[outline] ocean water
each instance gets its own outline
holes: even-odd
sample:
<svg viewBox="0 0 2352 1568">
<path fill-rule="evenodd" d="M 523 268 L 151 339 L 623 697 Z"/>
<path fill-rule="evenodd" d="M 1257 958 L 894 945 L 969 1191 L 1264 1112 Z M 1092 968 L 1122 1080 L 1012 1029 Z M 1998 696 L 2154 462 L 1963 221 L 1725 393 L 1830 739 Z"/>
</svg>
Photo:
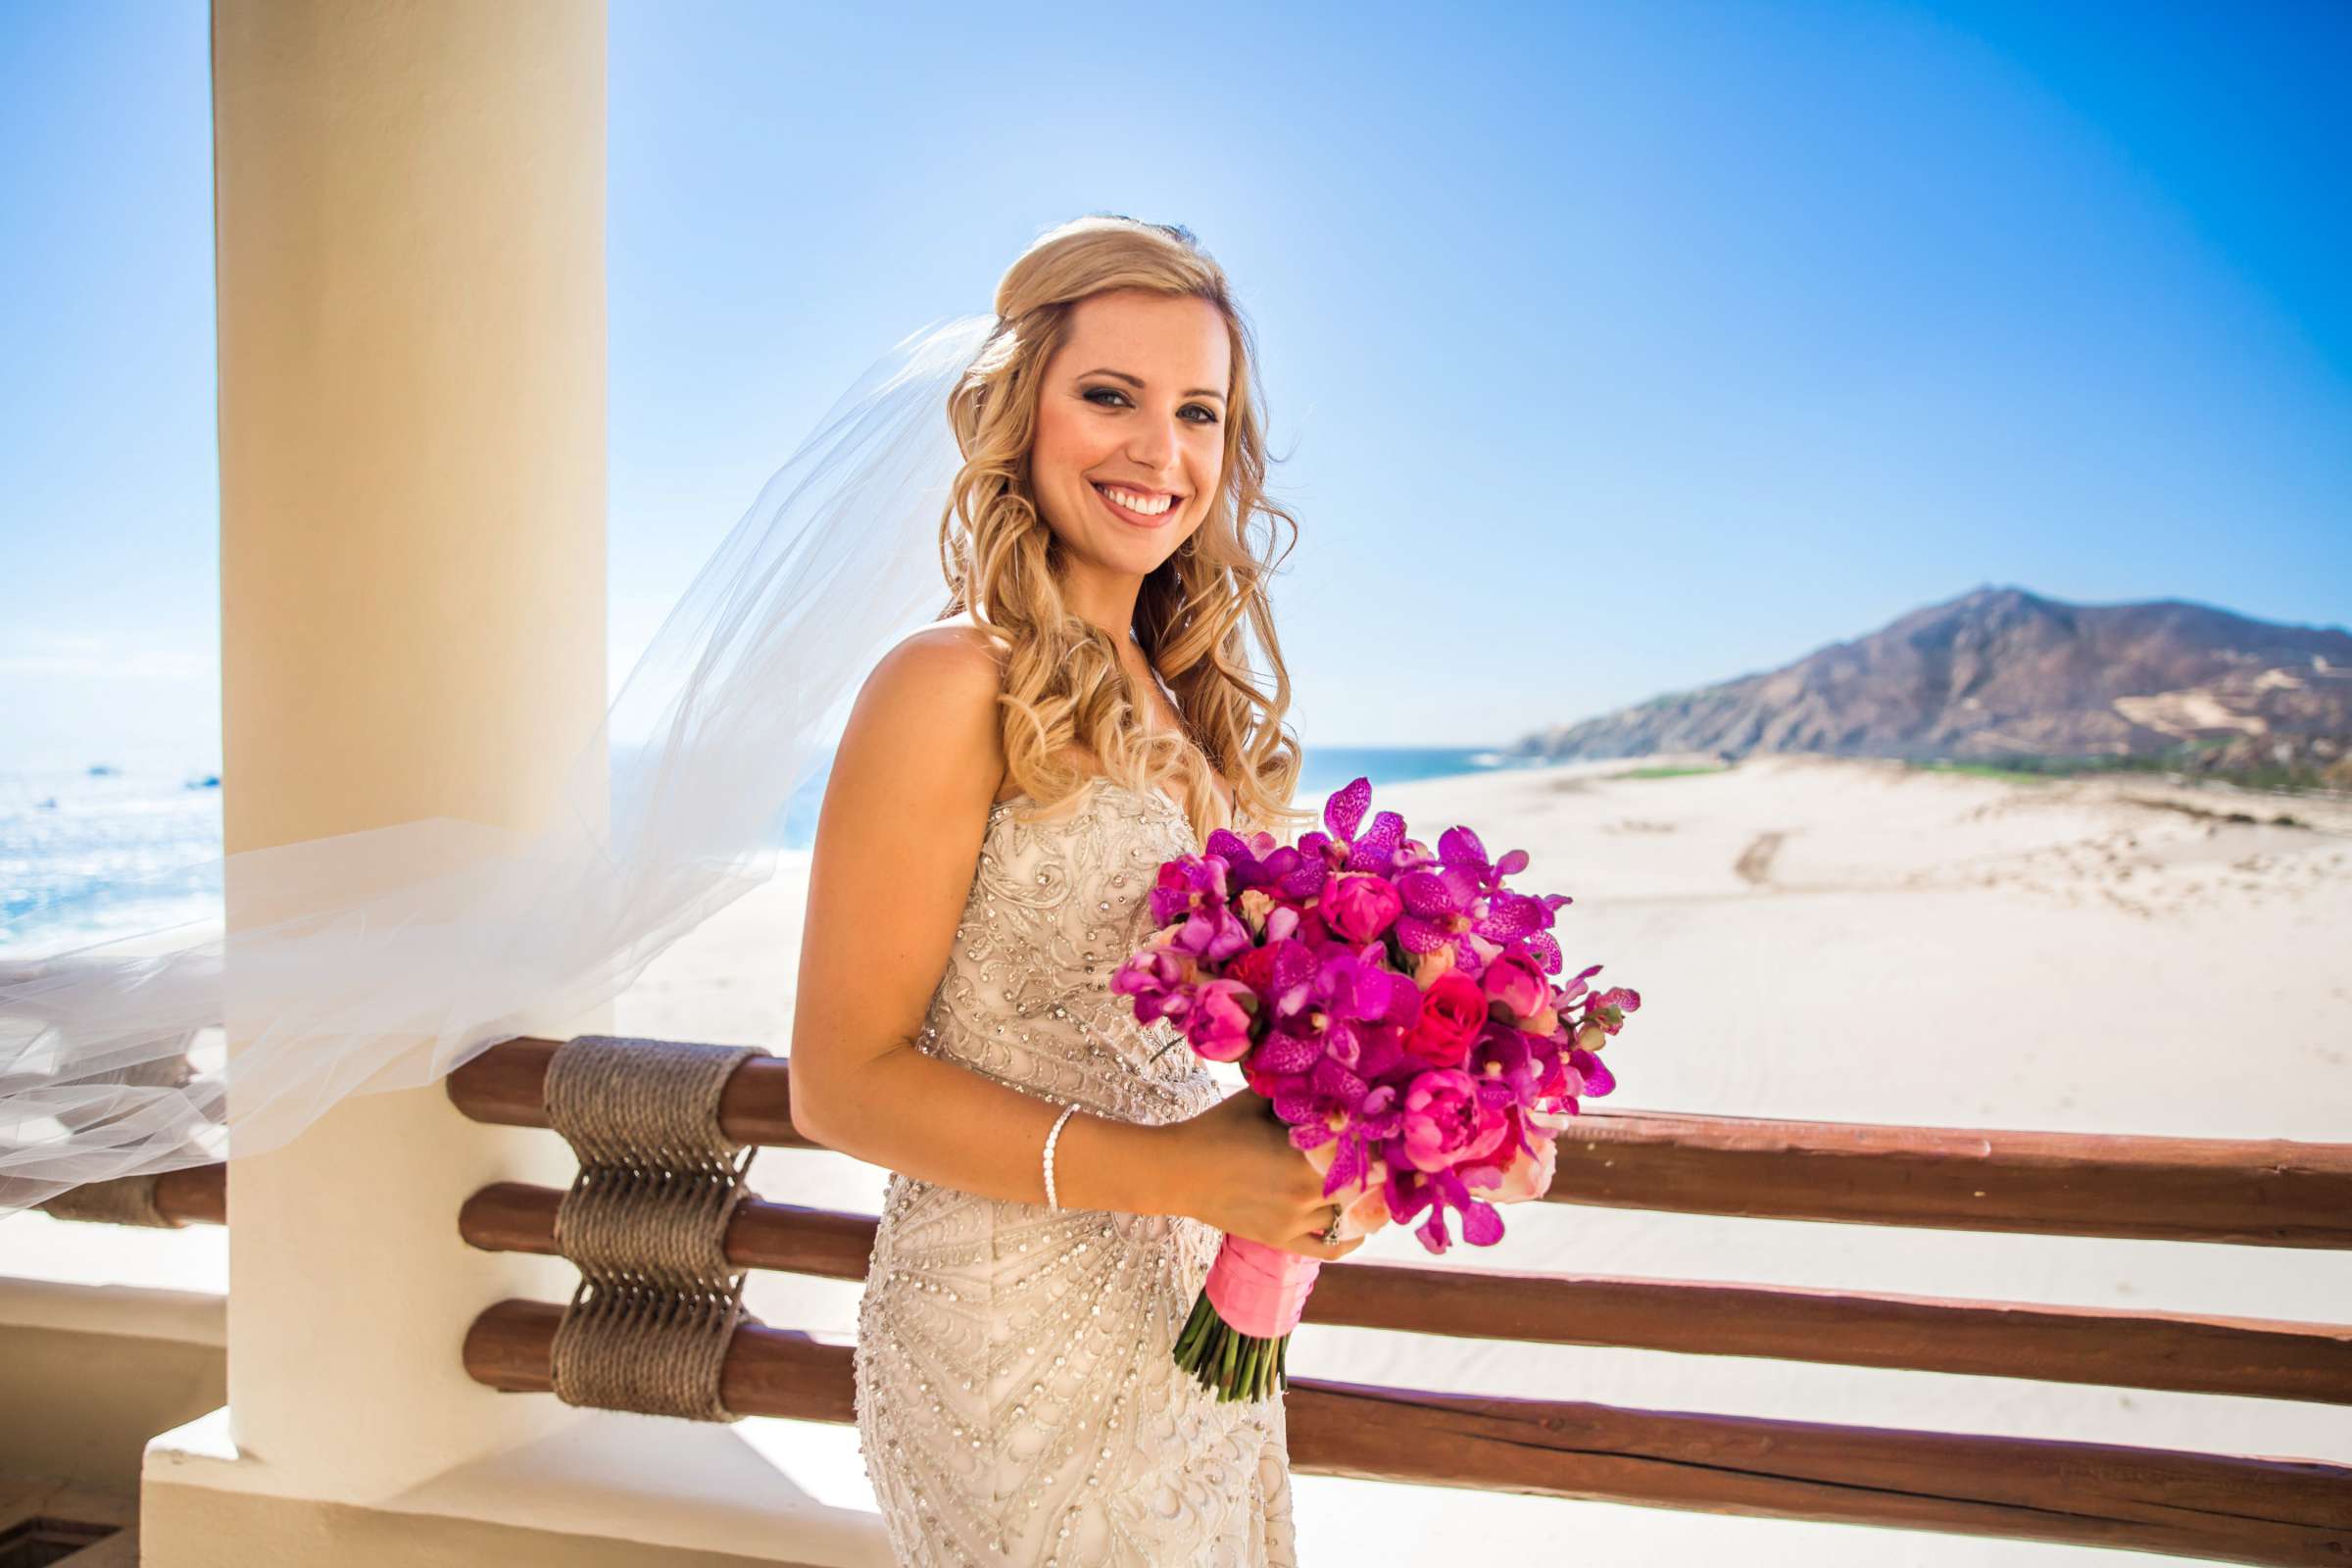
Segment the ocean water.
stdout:
<svg viewBox="0 0 2352 1568">
<path fill-rule="evenodd" d="M 1297 797 L 1298 804 L 1313 807 L 1325 796 L 1361 775 L 1377 790 L 1383 784 L 1484 771 L 1526 763 L 1506 760 L 1496 751 L 1485 748 L 1310 747 L 1305 752 Z M 806 848 L 812 842 L 830 762 L 798 790 L 784 812 L 775 842 L 787 848 Z"/>
<path fill-rule="evenodd" d="M 76 771 L 0 771 L 0 955 L 61 952 L 139 931 L 221 918 L 222 782 L 207 769 L 171 773 L 99 765 Z M 1514 765 L 1486 748 L 1309 748 L 1298 797 L 1308 806 L 1360 774 L 1375 786 Z M 769 839 L 779 849 L 807 849 L 812 840 L 828 768 L 820 768 L 788 802 Z"/>
<path fill-rule="evenodd" d="M 220 917 L 221 792 L 218 777 L 210 772 L 166 773 L 98 765 L 74 771 L 0 771 L 0 954 L 77 947 L 119 935 Z"/>
</svg>

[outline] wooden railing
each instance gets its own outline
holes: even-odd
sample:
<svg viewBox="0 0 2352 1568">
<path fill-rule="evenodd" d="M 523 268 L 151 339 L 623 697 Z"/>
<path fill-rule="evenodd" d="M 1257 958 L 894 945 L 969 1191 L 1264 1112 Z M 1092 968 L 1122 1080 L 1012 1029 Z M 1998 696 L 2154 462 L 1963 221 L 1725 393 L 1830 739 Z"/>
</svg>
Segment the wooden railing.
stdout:
<svg viewBox="0 0 2352 1568">
<path fill-rule="evenodd" d="M 223 1224 L 227 1222 L 225 1165 L 216 1163 L 182 1168 L 162 1173 L 157 1181 L 156 1207 L 180 1225 L 195 1223 Z"/>
<path fill-rule="evenodd" d="M 1524 1343 L 1624 1348 L 2352 1404 L 2352 1326 L 1840 1292 L 1779 1286 L 1620 1278 L 1342 1261 L 1323 1265 L 1303 1322 Z M 856 1281 L 863 1279 L 878 1222 L 863 1215 L 747 1199 L 728 1226 L 725 1253 L 733 1266 Z M 502 1182 L 480 1190 L 460 1210 L 462 1239 L 482 1250 L 556 1254 L 557 1190 Z"/>
<path fill-rule="evenodd" d="M 2340 1250 L 2352 1248 L 2352 1147 L 2275 1140 L 2248 1141 L 1794 1122 L 1731 1117 L 1592 1112 L 1580 1116 L 1561 1143 L 1553 1199 L 1582 1204 L 1683 1212 L 1930 1228 Z"/>
<path fill-rule="evenodd" d="M 1561 1138 L 1550 1201 L 1650 1210 L 1901 1226 L 2341 1250 L 2352 1249 L 2352 1146 L 1781 1121 L 1587 1109 Z M 446 1081 L 451 1100 L 470 1119 L 503 1125 L 543 1126 L 546 1063 L 560 1042 L 525 1037 L 493 1048 L 457 1069 Z M 720 1102 L 721 1129 L 744 1145 L 808 1148 L 791 1124 L 789 1060 L 772 1056 L 751 1059 L 730 1079 Z"/>
<path fill-rule="evenodd" d="M 191 1224 L 224 1224 L 226 1220 L 226 1166 L 217 1162 L 186 1166 L 149 1175 L 110 1179 L 68 1191 L 67 1197 L 131 1184 L 149 1192 L 157 1217 L 171 1226 L 181 1227 Z M 114 1212 L 92 1213 L 76 1211 L 74 1205 L 61 1205 L 62 1210 L 53 1217 L 74 1220 L 107 1220 L 132 1222 L 126 1214 Z"/>
<path fill-rule="evenodd" d="M 2352 1469 L 2328 1464 L 2184 1453 L 2130 1446 L 1943 1434 L 1611 1407 L 1592 1403 L 1455 1396 L 1293 1377 L 1284 1395 L 1291 1467 L 1306 1473 L 1817 1521 L 1881 1525 L 2156 1551 L 2260 1564 L 2341 1564 L 2352 1545 Z M 721 1376 L 725 1404 L 741 1413 L 845 1423 L 854 1420 L 852 1351 L 792 1331 L 750 1326 L 736 1330 Z M 465 1340 L 465 1366 L 476 1380 L 507 1392 L 544 1392 L 560 1306 L 508 1300 L 482 1313 Z"/>
<path fill-rule="evenodd" d="M 1293 1378 L 1285 1395 L 1292 1465 L 1306 1473 L 2150 1550 L 2251 1564 L 2352 1564 L 2352 1465 L 1467 1396 Z M 1848 1125 L 1587 1111 L 1563 1134 L 1549 1201 L 1814 1221 L 2325 1249 L 2352 1249 L 2352 1146 Z M 1722 1283 L 1339 1262 L 1324 1266 L 1305 1322 L 1550 1344 L 1611 1347 L 2352 1404 L 2352 1326 Z M 850 1351 L 789 1331 L 749 1325 L 735 1331 L 721 1378 L 726 1406 L 740 1413 L 854 1421 Z M 873 1217 L 753 1200 L 736 1210 L 724 1246 L 737 1266 L 861 1280 L 875 1240 Z M 546 1065 L 560 1042 L 526 1037 L 492 1048 L 449 1075 L 446 1093 L 464 1114 L 483 1122 L 543 1127 Z M 507 1300 L 479 1314 L 464 1345 L 468 1374 L 501 1391 L 546 1392 L 558 1305 Z M 484 1250 L 554 1253 L 558 1190 L 502 1182 L 474 1194 L 458 1219 L 464 1240 Z M 730 1078 L 720 1102 L 721 1129 L 743 1144 L 809 1148 L 791 1125 L 789 1061 L 755 1056 Z M 192 1222 L 224 1218 L 219 1166 L 163 1177 L 156 1204 Z"/>
<path fill-rule="evenodd" d="M 2082 1443 L 1896 1430 L 1446 1394 L 1293 1378 L 1285 1395 L 1292 1465 L 1305 1473 L 2152 1550 L 2248 1563 L 2352 1564 L 2352 1466 Z M 2352 1146 L 1815 1124 L 1587 1111 L 1563 1135 L 1550 1201 L 1838 1222 L 2311 1248 L 2352 1248 Z M 1434 1334 L 1747 1356 L 2352 1404 L 2352 1326 L 1724 1284 L 1340 1262 L 1324 1267 L 1304 1321 Z M 735 1331 L 721 1377 L 725 1404 L 740 1413 L 853 1421 L 851 1351 L 788 1331 L 749 1325 Z M 860 1280 L 875 1241 L 872 1217 L 751 1200 L 737 1209 L 724 1243 L 735 1265 Z M 508 1125 L 546 1125 L 543 1081 L 558 1041 L 522 1038 L 485 1052 L 447 1079 L 449 1098 L 470 1118 Z M 546 1391 L 558 1305 L 508 1300 L 479 1315 L 464 1346 L 468 1373 L 502 1391 Z M 552 1253 L 558 1191 L 506 1182 L 482 1189 L 461 1209 L 460 1234 L 482 1249 Z M 739 1143 L 808 1148 L 791 1124 L 789 1061 L 772 1055 L 744 1062 L 720 1096 L 719 1126 Z"/>
</svg>

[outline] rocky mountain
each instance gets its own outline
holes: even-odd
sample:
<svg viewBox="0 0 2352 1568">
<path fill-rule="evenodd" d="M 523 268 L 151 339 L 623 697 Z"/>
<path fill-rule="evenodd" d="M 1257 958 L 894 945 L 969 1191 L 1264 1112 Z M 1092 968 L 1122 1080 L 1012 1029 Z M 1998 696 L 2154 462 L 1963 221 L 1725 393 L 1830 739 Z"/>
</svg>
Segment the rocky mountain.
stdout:
<svg viewBox="0 0 2352 1568">
<path fill-rule="evenodd" d="M 2106 606 L 2069 604 L 2011 587 L 1986 587 L 1908 614 L 1856 640 L 1832 644 L 1783 666 L 1538 732 L 1505 749 L 1512 756 L 1559 760 L 1707 751 L 1732 760 L 1755 752 L 1804 752 L 1925 760 L 2170 758 L 2222 770 L 2273 764 L 2352 786 L 2352 634 L 2340 628 L 2270 624 L 2207 606 L 2175 600 Z"/>
</svg>

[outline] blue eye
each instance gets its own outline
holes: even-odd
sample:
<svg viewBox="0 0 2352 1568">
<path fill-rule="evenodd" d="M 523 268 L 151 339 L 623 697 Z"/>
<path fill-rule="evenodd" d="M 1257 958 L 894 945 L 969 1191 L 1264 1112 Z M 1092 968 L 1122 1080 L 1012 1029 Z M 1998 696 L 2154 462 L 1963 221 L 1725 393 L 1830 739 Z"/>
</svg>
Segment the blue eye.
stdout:
<svg viewBox="0 0 2352 1568">
<path fill-rule="evenodd" d="M 1105 386 L 1096 386 L 1081 393 L 1084 399 L 1102 406 L 1097 395 L 1102 394 L 1119 400 L 1119 406 L 1125 406 L 1128 402 L 1125 394 L 1116 388 Z M 1219 422 L 1216 411 L 1198 403 L 1187 405 L 1184 413 L 1200 413 L 1205 417 L 1189 422 L 1211 424 Z"/>
</svg>

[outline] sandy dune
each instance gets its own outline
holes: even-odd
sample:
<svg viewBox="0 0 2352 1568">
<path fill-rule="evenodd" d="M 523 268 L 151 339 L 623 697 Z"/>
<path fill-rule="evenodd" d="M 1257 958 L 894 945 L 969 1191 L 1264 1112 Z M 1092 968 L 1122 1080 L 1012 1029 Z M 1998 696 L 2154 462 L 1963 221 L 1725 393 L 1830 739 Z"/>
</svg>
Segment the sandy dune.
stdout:
<svg viewBox="0 0 2352 1568">
<path fill-rule="evenodd" d="M 1479 826 L 1492 853 L 1526 848 L 1522 888 L 1572 894 L 1557 926 L 1572 969 L 1602 960 L 1601 981 L 1636 985 L 1645 1002 L 1610 1054 L 1623 1085 L 1612 1105 L 1838 1120 L 2352 1140 L 2352 806 L 2116 778 L 2028 784 L 1871 762 L 1778 757 L 1704 775 L 1625 779 L 1626 763 L 1583 764 L 1375 788 L 1373 806 L 1399 809 L 1425 840 L 1457 820 Z M 1292 1348 L 1299 1374 L 1624 1404 L 2352 1459 L 2352 1413 L 2321 1406 L 1625 1351 L 1428 1343 L 1361 1330 L 1309 1329 Z M 2352 1321 L 2352 1257 L 2308 1251 L 1923 1232 L 1543 1207 L 1512 1209 L 1497 1266 L 1791 1284 Z M 1452 1544 L 1475 1514 L 1483 1545 L 1572 1548 L 1594 1565 L 1739 1556 L 1762 1562 L 1963 1564 L 2128 1559 L 2119 1553 L 1410 1489 L 1299 1477 L 1300 1531 L 1310 1560 L 1404 1561 L 1409 1548 Z M 786 1040 L 800 890 L 791 869 L 659 963 L 624 1003 L 623 1027 L 722 1039 Z M 881 1176 L 835 1156 L 767 1152 L 757 1168 L 765 1192 L 791 1201 L 877 1207 Z M 857 1291 L 827 1282 L 760 1280 L 760 1310 L 848 1340 Z M 1422 1262 L 1418 1242 L 1392 1232 L 1362 1255 Z M 858 1487 L 854 1450 L 835 1474 L 845 1500 Z M 808 1464 L 811 1432 L 793 1432 L 795 1464 Z M 1476 1250 L 1456 1248 L 1447 1264 L 1479 1267 Z"/>
<path fill-rule="evenodd" d="M 1645 1003 L 1609 1053 L 1622 1086 L 1610 1105 L 1838 1120 L 2352 1141 L 2352 805 L 2115 778 L 2027 784 L 1881 763 L 1778 757 L 1701 775 L 1628 779 L 1626 763 L 1582 764 L 1375 788 L 1427 841 L 1457 820 L 1478 826 L 1491 852 L 1529 851 L 1520 888 L 1572 894 L 1556 925 L 1572 969 L 1602 960 L 1599 982 L 1636 985 Z M 1730 1280 L 2352 1321 L 2352 1255 L 2260 1249 L 1936 1233 L 1522 1205 L 1493 1252 L 1457 1247 L 1445 1264 Z M 1295 1374 L 1620 1404 L 2352 1459 L 2352 1412 L 2312 1405 L 1624 1351 L 1438 1343 L 1310 1325 L 1292 1348 Z M 1954 1537 L 1740 1519 L 1298 1477 L 1301 1545 L 1308 1562 L 1406 1562 L 1477 1533 L 1482 1554 L 1519 1549 L 1597 1565 L 1696 1561 L 1966 1564 L 2151 1559 Z M 658 962 L 620 1004 L 629 1032 L 787 1046 L 804 862 L 797 856 L 773 883 L 726 909 Z M 883 1174 L 834 1155 L 766 1151 L 753 1168 L 760 1190 L 778 1200 L 875 1210 Z M 743 1425 L 826 1502 L 866 1497 L 851 1432 L 780 1421 Z M 754 1310 L 848 1343 L 858 1290 L 835 1282 L 760 1278 Z M 219 1236 L 144 1236 L 159 1283 L 215 1284 Z M 1411 1235 L 1393 1231 L 1366 1245 L 1365 1256 L 1426 1261 Z M 37 1215 L 6 1226 L 12 1258 L 39 1242 Z"/>
</svg>

